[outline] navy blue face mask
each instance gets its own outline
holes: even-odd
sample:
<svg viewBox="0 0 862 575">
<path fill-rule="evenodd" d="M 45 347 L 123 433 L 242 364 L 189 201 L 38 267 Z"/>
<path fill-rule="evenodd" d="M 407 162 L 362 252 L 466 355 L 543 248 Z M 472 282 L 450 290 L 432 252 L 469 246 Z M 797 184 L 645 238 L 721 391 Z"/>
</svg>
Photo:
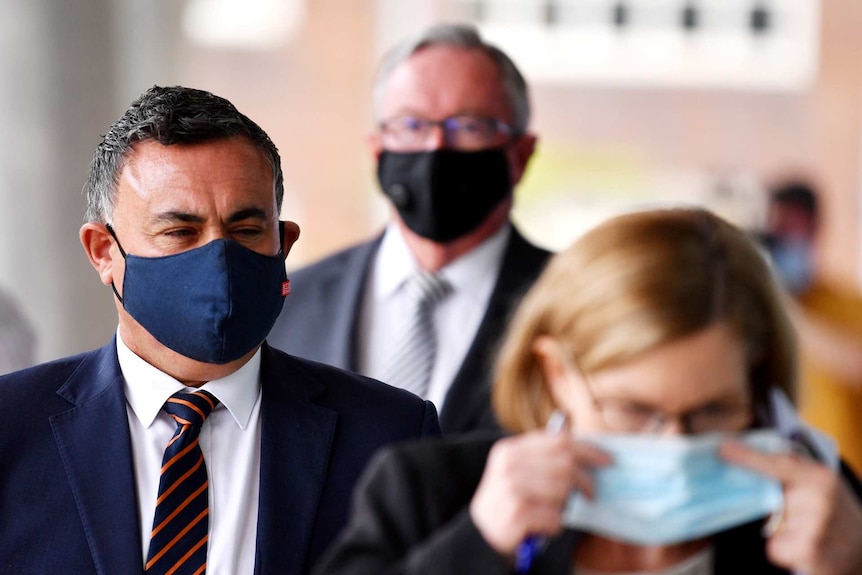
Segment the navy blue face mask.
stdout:
<svg viewBox="0 0 862 575">
<path fill-rule="evenodd" d="M 114 238 L 125 260 L 124 292 L 121 297 L 112 282 L 112 288 L 125 310 L 159 342 L 179 354 L 201 362 L 223 364 L 238 359 L 254 349 L 265 339 L 281 311 L 285 297 L 289 291 L 282 252 L 274 256 L 260 254 L 230 239 L 218 239 L 198 248 L 172 255 L 159 257 L 143 257 L 126 254 L 110 225 L 106 227 Z"/>
</svg>

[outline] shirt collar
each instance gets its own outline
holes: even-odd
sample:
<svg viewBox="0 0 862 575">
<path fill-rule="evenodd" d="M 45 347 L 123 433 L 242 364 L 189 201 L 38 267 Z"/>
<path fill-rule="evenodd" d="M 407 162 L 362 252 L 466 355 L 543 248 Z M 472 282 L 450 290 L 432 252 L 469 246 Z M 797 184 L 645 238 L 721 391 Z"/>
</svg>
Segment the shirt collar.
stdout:
<svg viewBox="0 0 862 575">
<path fill-rule="evenodd" d="M 175 393 L 182 390 L 195 391 L 148 363 L 131 351 L 123 341 L 118 329 L 116 339 L 118 359 L 125 381 L 124 386 L 126 399 L 136 417 L 145 428 L 149 428 L 162 408 L 166 400 Z M 261 353 L 259 348 L 251 359 L 239 369 L 225 377 L 207 382 L 199 388 L 212 393 L 229 412 L 239 427 L 244 430 L 249 421 L 252 410 L 260 391 L 259 372 L 261 360 Z"/>
<path fill-rule="evenodd" d="M 498 275 L 505 249 L 511 233 L 511 225 L 507 224 L 478 246 L 441 270 L 444 276 L 458 293 L 477 296 L 486 291 L 478 287 L 487 284 L 487 293 L 492 289 Z"/>
<path fill-rule="evenodd" d="M 511 224 L 506 224 L 493 235 L 488 238 L 480 245 L 443 268 L 438 272 L 458 291 L 484 281 L 496 277 L 511 233 Z M 377 256 L 373 274 L 377 297 L 383 299 L 390 297 L 419 269 L 419 265 L 412 254 L 398 226 L 391 222 L 386 228 Z M 464 289 L 468 294 L 474 290 Z"/>
<path fill-rule="evenodd" d="M 384 299 L 390 297 L 410 277 L 418 270 L 419 266 L 406 243 L 396 223 L 390 223 L 386 228 L 382 241 L 377 253 L 373 284 L 376 288 L 377 296 Z"/>
</svg>

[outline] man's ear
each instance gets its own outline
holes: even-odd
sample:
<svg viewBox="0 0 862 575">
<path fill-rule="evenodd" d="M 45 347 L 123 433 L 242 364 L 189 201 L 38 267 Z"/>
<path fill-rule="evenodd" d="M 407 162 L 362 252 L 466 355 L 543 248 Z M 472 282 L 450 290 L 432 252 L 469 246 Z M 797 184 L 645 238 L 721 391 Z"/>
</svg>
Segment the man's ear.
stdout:
<svg viewBox="0 0 862 575">
<path fill-rule="evenodd" d="M 97 271 L 103 284 L 110 285 L 114 281 L 113 274 L 113 257 L 111 253 L 111 248 L 113 243 L 112 238 L 105 225 L 100 223 L 88 222 L 82 226 L 79 232 L 80 240 L 91 264 Z"/>
<path fill-rule="evenodd" d="M 376 163 L 379 160 L 380 156 L 384 150 L 379 132 L 372 132 L 367 135 L 366 140 L 369 150 Z"/>
<path fill-rule="evenodd" d="M 293 245 L 298 239 L 300 235 L 300 228 L 295 222 L 289 221 L 280 221 L 280 224 L 282 235 L 281 241 L 284 258 L 286 258 L 290 251 Z"/>
<path fill-rule="evenodd" d="M 535 151 L 537 141 L 537 137 L 533 134 L 528 132 L 517 139 L 508 149 L 508 156 L 510 168 L 510 175 L 513 186 L 518 184 L 522 179 L 528 164 Z"/>
</svg>

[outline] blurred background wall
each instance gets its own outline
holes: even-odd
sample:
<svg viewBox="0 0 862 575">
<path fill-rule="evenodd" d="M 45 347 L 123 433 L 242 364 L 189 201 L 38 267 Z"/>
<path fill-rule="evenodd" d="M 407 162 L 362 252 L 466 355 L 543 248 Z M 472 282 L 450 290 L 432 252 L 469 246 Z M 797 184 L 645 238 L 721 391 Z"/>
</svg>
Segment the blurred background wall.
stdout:
<svg viewBox="0 0 862 575">
<path fill-rule="evenodd" d="M 0 118 L 5 129 L 0 142 L 0 285 L 18 301 L 38 334 L 37 360 L 47 360 L 102 345 L 117 326 L 111 291 L 100 284 L 77 239 L 85 208 L 81 193 L 92 152 L 103 132 L 141 91 L 154 84 L 181 84 L 209 90 L 227 98 L 268 131 L 282 152 L 287 193 L 282 216 L 300 223 L 303 234 L 287 265 L 295 267 L 376 232 L 387 215 L 364 138 L 372 126 L 370 90 L 376 59 L 389 44 L 437 20 L 471 19 L 520 64 L 532 87 L 534 129 L 541 137 L 538 153 L 517 196 L 516 219 L 537 243 L 557 249 L 607 214 L 647 204 L 691 202 L 709 205 L 745 227 L 757 227 L 762 219 L 764 185 L 787 174 L 801 174 L 815 181 L 823 197 L 824 213 L 818 265 L 825 278 L 858 289 L 862 257 L 859 203 L 862 151 L 862 3 L 850 0 L 265 0 L 66 0 L 0 0 Z"/>
</svg>

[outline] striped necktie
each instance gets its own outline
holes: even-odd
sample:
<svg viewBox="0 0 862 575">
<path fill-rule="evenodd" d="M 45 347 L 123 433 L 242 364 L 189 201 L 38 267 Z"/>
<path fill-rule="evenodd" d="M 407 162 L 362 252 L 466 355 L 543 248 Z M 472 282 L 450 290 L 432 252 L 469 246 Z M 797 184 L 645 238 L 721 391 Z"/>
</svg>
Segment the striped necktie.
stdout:
<svg viewBox="0 0 862 575">
<path fill-rule="evenodd" d="M 199 575 L 205 573 L 206 567 L 208 531 L 208 475 L 199 442 L 200 429 L 207 417 L 219 402 L 215 397 L 206 391 L 201 390 L 193 393 L 178 392 L 168 399 L 163 407 L 177 423 L 176 431 L 165 450 L 159 485 L 158 497 L 145 570 L 146 575 Z"/>
<path fill-rule="evenodd" d="M 404 389 L 422 397 L 426 397 L 436 354 L 437 343 L 433 320 L 434 306 L 452 291 L 451 285 L 441 276 L 421 269 L 408 279 L 405 288 L 411 301 L 412 313 L 406 316 L 403 322 L 395 332 L 394 344 L 388 357 L 382 381 Z"/>
</svg>

